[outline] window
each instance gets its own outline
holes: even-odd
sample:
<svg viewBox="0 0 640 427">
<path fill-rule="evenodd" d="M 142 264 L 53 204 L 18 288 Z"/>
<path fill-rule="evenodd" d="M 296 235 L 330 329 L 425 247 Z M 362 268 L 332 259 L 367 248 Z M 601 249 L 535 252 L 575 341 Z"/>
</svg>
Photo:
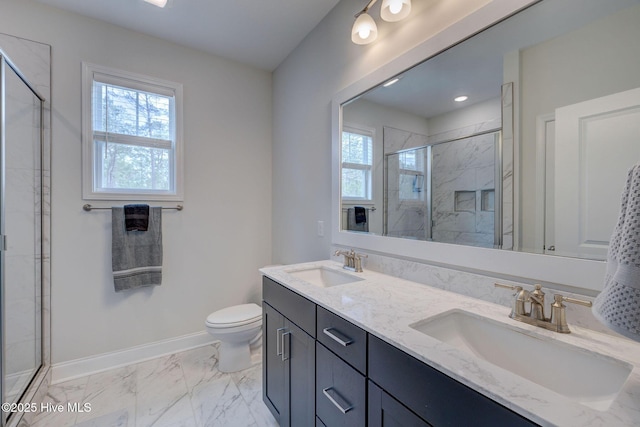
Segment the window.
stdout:
<svg viewBox="0 0 640 427">
<path fill-rule="evenodd" d="M 424 200 L 424 163 L 427 152 L 427 148 L 419 148 L 399 153 L 398 159 L 399 165 L 399 196 L 400 200 L 411 200 L 420 201 Z"/>
<path fill-rule="evenodd" d="M 372 184 L 373 132 L 354 129 L 344 127 L 342 134 L 342 200 L 355 200 L 368 201 L 372 200 Z"/>
<path fill-rule="evenodd" d="M 182 200 L 182 166 L 181 119 L 182 85 L 89 64 L 83 64 L 83 195 L 84 199 L 125 200 Z"/>
</svg>

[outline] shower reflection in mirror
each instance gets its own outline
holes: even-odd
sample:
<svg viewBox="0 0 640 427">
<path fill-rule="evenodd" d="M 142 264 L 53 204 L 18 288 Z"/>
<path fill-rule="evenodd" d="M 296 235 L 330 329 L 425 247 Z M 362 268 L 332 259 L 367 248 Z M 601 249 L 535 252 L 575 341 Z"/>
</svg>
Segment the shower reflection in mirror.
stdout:
<svg viewBox="0 0 640 427">
<path fill-rule="evenodd" d="M 458 139 L 433 143 L 413 148 L 405 148 L 399 151 L 385 152 L 385 165 L 384 182 L 385 190 L 384 229 L 387 236 L 489 247 L 496 247 L 496 216 L 500 214 L 500 209 L 495 207 L 495 193 L 496 171 L 501 169 L 496 156 L 500 139 L 500 131 L 496 130 Z M 384 149 L 393 150 L 397 141 L 412 141 L 426 144 L 430 138 L 385 126 L 384 131 Z"/>
</svg>

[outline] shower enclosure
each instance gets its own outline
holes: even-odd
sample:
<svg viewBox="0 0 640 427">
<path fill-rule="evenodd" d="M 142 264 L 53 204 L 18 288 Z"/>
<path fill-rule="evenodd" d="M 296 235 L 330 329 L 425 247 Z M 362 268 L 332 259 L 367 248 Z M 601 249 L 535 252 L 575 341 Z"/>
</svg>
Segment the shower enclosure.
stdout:
<svg viewBox="0 0 640 427">
<path fill-rule="evenodd" d="M 385 154 L 385 235 L 395 237 L 486 247 L 500 247 L 502 240 L 501 188 L 502 180 L 502 165 L 499 155 L 501 151 L 501 130 L 491 130 L 459 138 L 435 142 L 414 148 L 409 148 Z M 407 140 L 406 132 L 385 128 L 385 138 Z M 394 137 L 398 133 L 402 133 L 403 138 Z M 411 135 L 414 140 L 419 141 L 417 135 Z"/>
<path fill-rule="evenodd" d="M 0 389 L 3 403 L 16 404 L 25 400 L 25 393 L 43 365 L 43 315 L 42 311 L 43 291 L 42 269 L 43 239 L 43 123 L 44 99 L 28 81 L 7 55 L 0 49 L 0 316 L 1 359 L 0 370 L 1 378 Z M 14 418 L 22 416 L 22 411 L 3 411 L 0 425 L 13 424 Z"/>
</svg>

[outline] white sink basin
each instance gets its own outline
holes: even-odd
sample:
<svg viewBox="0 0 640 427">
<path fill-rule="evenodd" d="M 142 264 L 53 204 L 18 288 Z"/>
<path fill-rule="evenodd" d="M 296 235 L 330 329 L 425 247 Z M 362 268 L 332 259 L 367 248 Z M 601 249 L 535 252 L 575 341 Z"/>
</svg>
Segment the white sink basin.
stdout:
<svg viewBox="0 0 640 427">
<path fill-rule="evenodd" d="M 437 316 L 414 323 L 409 327 L 520 376 L 591 408 L 603 411 L 608 409 L 627 379 L 634 366 L 625 362 L 579 348 L 548 337 L 542 336 L 461 310 L 452 310 Z"/>
<path fill-rule="evenodd" d="M 287 273 L 295 278 L 300 279 L 320 287 L 328 287 L 351 283 L 363 280 L 362 278 L 346 273 L 326 268 L 327 267 L 315 267 L 313 268 L 300 270 L 288 271 Z"/>
</svg>

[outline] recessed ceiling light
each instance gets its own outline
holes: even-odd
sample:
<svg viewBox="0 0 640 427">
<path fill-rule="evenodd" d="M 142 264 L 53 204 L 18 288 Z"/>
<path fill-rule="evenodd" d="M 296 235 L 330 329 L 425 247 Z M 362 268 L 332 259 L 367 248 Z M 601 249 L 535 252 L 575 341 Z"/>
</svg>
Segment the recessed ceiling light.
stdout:
<svg viewBox="0 0 640 427">
<path fill-rule="evenodd" d="M 399 76 L 398 78 L 394 78 L 383 84 L 383 87 L 388 87 L 396 83 L 400 80 Z"/>
<path fill-rule="evenodd" d="M 454 97 L 454 101 L 458 102 L 462 102 L 467 100 L 468 98 L 468 96 L 466 96 L 462 95 L 464 96 L 459 96 L 455 98 Z"/>
<path fill-rule="evenodd" d="M 154 5 L 158 7 L 163 8 L 166 6 L 168 0 L 143 0 L 146 2 Z"/>
</svg>

